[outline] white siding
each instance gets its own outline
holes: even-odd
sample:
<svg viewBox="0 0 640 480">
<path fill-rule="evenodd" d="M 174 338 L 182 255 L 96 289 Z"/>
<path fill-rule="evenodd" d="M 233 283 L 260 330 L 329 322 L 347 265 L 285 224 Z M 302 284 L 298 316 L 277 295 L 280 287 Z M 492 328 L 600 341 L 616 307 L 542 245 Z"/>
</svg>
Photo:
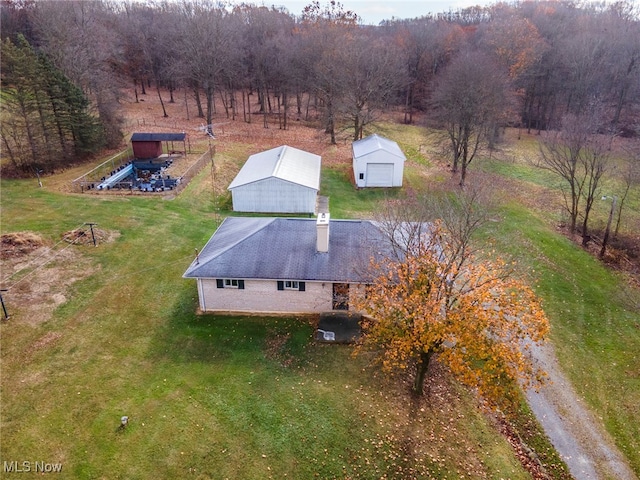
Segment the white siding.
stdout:
<svg viewBox="0 0 640 480">
<path fill-rule="evenodd" d="M 305 282 L 305 291 L 291 290 L 277 290 L 277 280 L 244 280 L 245 289 L 225 288 L 217 288 L 216 279 L 198 279 L 200 302 L 200 308 L 204 311 L 262 312 L 299 313 L 312 313 L 332 310 L 332 283 L 312 282 Z"/>
<path fill-rule="evenodd" d="M 401 187 L 403 182 L 403 173 L 405 156 L 395 142 L 374 135 L 353 143 L 353 170 L 357 188 L 372 187 Z M 386 180 L 380 177 L 384 174 L 389 176 Z M 380 165 L 387 165 L 386 167 L 378 166 Z M 389 168 L 390 163 L 393 168 Z"/>
<path fill-rule="evenodd" d="M 317 190 L 272 177 L 262 180 L 233 188 L 232 193 L 233 207 L 234 211 L 245 212 L 286 213 L 314 213 L 316 202 Z"/>
</svg>

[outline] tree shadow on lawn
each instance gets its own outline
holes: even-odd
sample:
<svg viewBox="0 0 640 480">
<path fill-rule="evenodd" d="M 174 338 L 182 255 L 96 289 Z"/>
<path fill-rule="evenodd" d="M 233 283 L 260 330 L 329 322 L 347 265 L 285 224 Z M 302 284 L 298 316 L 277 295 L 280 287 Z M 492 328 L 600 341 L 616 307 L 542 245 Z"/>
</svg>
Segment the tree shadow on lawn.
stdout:
<svg viewBox="0 0 640 480">
<path fill-rule="evenodd" d="M 220 362 L 262 362 L 270 360 L 285 366 L 300 365 L 305 362 L 305 351 L 313 339 L 313 321 L 308 317 L 239 316 L 210 314 L 196 314 L 197 302 L 190 292 L 186 292 L 177 299 L 172 312 L 164 325 L 158 328 L 152 337 L 150 353 L 150 357 L 184 363 L 197 362 L 213 363 Z"/>
</svg>

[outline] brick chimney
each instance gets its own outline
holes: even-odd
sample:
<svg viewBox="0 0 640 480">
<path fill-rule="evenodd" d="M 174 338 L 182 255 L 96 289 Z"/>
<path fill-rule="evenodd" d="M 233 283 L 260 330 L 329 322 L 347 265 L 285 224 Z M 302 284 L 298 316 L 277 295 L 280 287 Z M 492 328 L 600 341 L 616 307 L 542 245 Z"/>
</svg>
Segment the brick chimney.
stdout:
<svg viewBox="0 0 640 480">
<path fill-rule="evenodd" d="M 329 213 L 319 213 L 316 224 L 317 228 L 317 251 L 320 253 L 327 253 L 329 248 L 329 220 L 330 216 Z"/>
</svg>

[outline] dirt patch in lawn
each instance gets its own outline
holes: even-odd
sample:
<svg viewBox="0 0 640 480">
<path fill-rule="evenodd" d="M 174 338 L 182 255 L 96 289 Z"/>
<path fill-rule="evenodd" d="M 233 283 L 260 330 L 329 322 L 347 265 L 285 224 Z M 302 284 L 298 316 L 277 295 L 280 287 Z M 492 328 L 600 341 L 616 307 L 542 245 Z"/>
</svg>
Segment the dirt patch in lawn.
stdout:
<svg viewBox="0 0 640 480">
<path fill-rule="evenodd" d="M 18 322 L 32 325 L 36 325 L 50 320 L 56 308 L 68 301 L 71 286 L 78 281 L 89 276 L 95 272 L 96 268 L 80 249 L 85 245 L 93 243 L 92 236 L 88 231 L 77 230 L 66 232 L 58 243 L 52 244 L 33 232 L 15 232 L 3 234 L 1 240 L 0 260 L 2 261 L 2 281 L 3 297 L 11 322 Z M 119 233 L 94 229 L 94 233 L 101 243 L 113 241 Z"/>
<path fill-rule="evenodd" d="M 119 232 L 108 231 L 96 228 L 87 227 L 69 231 L 64 233 L 63 236 L 64 241 L 71 244 L 82 245 L 94 244 L 96 245 L 104 243 L 109 243 L 115 240 L 120 235 Z"/>
<path fill-rule="evenodd" d="M 21 257 L 27 255 L 40 247 L 44 246 L 44 242 L 41 237 L 31 232 L 13 232 L 13 233 L 2 234 L 1 240 L 0 259 L 5 260 L 14 257 Z"/>
</svg>

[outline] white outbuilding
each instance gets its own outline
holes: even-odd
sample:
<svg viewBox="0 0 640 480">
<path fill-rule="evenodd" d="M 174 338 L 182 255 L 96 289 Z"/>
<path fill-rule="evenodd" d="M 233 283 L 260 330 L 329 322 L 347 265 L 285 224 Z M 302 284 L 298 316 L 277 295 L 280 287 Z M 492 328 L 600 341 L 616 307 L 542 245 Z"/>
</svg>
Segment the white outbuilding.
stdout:
<svg viewBox="0 0 640 480">
<path fill-rule="evenodd" d="M 352 143 L 353 159 L 353 170 L 357 188 L 372 187 L 402 187 L 404 164 L 406 157 L 396 142 L 374 134 Z"/>
<path fill-rule="evenodd" d="M 248 159 L 227 189 L 232 192 L 233 211 L 244 212 L 285 213 L 315 213 L 316 199 L 320 186 L 321 156 L 285 145 L 252 155 Z"/>
</svg>

